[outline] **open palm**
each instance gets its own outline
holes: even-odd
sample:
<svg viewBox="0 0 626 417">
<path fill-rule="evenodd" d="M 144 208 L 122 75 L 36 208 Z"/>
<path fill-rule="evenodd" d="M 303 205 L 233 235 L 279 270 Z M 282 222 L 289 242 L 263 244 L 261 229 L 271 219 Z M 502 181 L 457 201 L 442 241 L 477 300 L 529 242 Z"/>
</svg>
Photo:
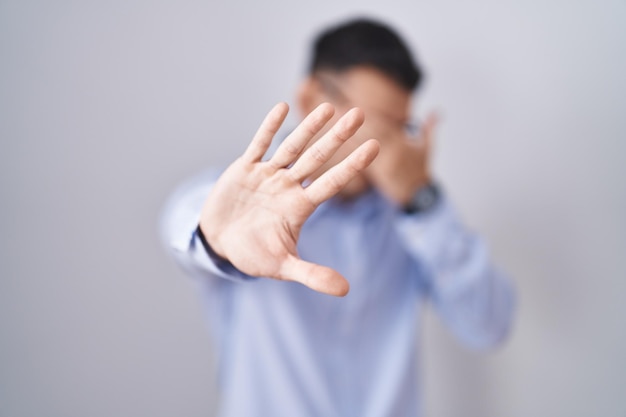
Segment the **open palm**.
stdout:
<svg viewBox="0 0 626 417">
<path fill-rule="evenodd" d="M 302 226 L 319 204 L 335 195 L 359 172 L 367 167 L 378 154 L 379 146 L 375 140 L 369 140 L 357 148 L 346 158 L 305 187 L 303 183 L 333 155 L 341 145 L 353 135 L 364 122 L 362 110 L 353 109 L 344 115 L 331 129 L 312 145 L 307 146 L 333 116 L 334 108 L 329 104 L 322 104 L 307 116 L 302 122 L 284 141 L 270 160 L 261 161 L 288 112 L 288 106 L 280 102 L 268 114 L 244 154 L 229 166 L 219 178 L 207 199 L 201 214 L 200 226 L 213 250 L 243 272 L 250 275 L 299 282 L 317 291 L 334 295 L 345 295 L 350 287 L 344 277 L 330 268 L 305 261 L 298 257 L 297 244 Z"/>
</svg>

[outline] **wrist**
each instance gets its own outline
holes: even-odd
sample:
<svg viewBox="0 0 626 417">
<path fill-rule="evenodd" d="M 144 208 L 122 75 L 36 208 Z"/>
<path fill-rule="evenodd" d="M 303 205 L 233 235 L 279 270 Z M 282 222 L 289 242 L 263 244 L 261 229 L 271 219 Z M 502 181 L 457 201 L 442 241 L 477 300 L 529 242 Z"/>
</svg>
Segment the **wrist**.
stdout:
<svg viewBox="0 0 626 417">
<path fill-rule="evenodd" d="M 223 253 L 220 246 L 216 242 L 215 237 L 206 232 L 206 228 L 203 228 L 201 221 L 197 227 L 196 232 L 205 250 L 209 253 L 211 253 L 222 259 L 226 260 L 227 258 Z"/>
<path fill-rule="evenodd" d="M 441 191 L 437 184 L 431 181 L 428 181 L 415 192 L 409 200 L 409 201 L 402 206 L 405 213 L 409 214 L 424 213 L 430 211 L 436 207 L 441 199 Z"/>
</svg>

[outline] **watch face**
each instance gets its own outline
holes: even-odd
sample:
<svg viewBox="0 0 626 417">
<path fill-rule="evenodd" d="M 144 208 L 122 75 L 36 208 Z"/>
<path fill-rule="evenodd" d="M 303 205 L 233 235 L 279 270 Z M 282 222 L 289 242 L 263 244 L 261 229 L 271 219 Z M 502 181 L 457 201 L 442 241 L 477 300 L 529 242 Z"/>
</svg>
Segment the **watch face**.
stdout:
<svg viewBox="0 0 626 417">
<path fill-rule="evenodd" d="M 416 195 L 416 206 L 425 209 L 430 208 L 434 203 L 436 198 L 433 191 L 429 188 L 424 189 Z"/>
<path fill-rule="evenodd" d="M 439 190 L 434 184 L 430 184 L 420 189 L 414 196 L 410 204 L 407 208 L 406 211 L 410 213 L 415 213 L 427 211 L 435 205 L 439 199 Z"/>
</svg>

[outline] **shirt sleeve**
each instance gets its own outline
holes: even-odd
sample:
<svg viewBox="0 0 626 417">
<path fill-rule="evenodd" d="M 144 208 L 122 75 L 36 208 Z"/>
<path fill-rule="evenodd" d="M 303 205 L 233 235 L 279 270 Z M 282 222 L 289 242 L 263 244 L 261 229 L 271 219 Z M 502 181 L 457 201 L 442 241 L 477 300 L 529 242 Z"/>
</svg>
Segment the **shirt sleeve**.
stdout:
<svg viewBox="0 0 626 417">
<path fill-rule="evenodd" d="M 194 276 L 222 278 L 239 282 L 249 280 L 254 278 L 240 271 L 227 260 L 220 257 L 207 245 L 203 245 L 200 237 L 197 232 L 200 215 L 203 204 L 220 172 L 215 170 L 205 172 L 185 182 L 174 191 L 167 201 L 161 215 L 160 224 L 160 231 L 161 239 L 167 250 L 187 273 Z"/>
<path fill-rule="evenodd" d="M 396 223 L 397 229 L 407 249 L 418 262 L 420 270 L 424 272 L 426 286 L 435 309 L 449 329 L 465 344 L 473 348 L 480 349 L 495 346 L 505 338 L 511 326 L 515 308 L 515 292 L 511 281 L 492 264 L 485 242 L 481 238 L 464 227 L 447 198 L 443 195 L 441 199 L 428 213 L 409 214 L 399 213 Z"/>
</svg>

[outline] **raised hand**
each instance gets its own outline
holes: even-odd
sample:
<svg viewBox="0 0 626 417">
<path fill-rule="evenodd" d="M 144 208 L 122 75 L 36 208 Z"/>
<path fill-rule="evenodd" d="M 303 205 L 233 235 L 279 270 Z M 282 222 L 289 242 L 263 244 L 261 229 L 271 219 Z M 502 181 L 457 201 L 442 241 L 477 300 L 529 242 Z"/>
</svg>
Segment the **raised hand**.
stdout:
<svg viewBox="0 0 626 417">
<path fill-rule="evenodd" d="M 262 123 L 244 154 L 229 166 L 215 184 L 202 209 L 200 226 L 213 250 L 243 272 L 250 275 L 299 282 L 319 292 L 341 296 L 347 294 L 349 285 L 345 278 L 331 268 L 304 261 L 297 254 L 297 244 L 302 225 L 319 204 L 335 195 L 359 172 L 365 169 L 377 156 L 379 149 L 378 141 L 372 139 L 362 144 L 343 160 L 305 187 L 303 183 L 334 154 L 341 145 L 353 135 L 364 122 L 363 112 L 356 108 L 349 111 L 325 134 L 318 140 L 309 144 L 335 113 L 331 104 L 322 104 L 309 114 L 284 141 L 269 161 L 261 161 L 288 112 L 288 106 L 282 102 L 273 108 Z"/>
<path fill-rule="evenodd" d="M 373 184 L 387 197 L 401 205 L 407 204 L 417 190 L 431 181 L 431 169 L 430 164 L 434 139 L 434 132 L 438 122 L 438 117 L 435 113 L 431 113 L 422 126 L 418 137 L 414 139 L 408 137 L 404 134 L 400 135 L 388 135 L 381 137 L 381 150 L 379 155 L 366 171 L 366 175 Z"/>
</svg>

